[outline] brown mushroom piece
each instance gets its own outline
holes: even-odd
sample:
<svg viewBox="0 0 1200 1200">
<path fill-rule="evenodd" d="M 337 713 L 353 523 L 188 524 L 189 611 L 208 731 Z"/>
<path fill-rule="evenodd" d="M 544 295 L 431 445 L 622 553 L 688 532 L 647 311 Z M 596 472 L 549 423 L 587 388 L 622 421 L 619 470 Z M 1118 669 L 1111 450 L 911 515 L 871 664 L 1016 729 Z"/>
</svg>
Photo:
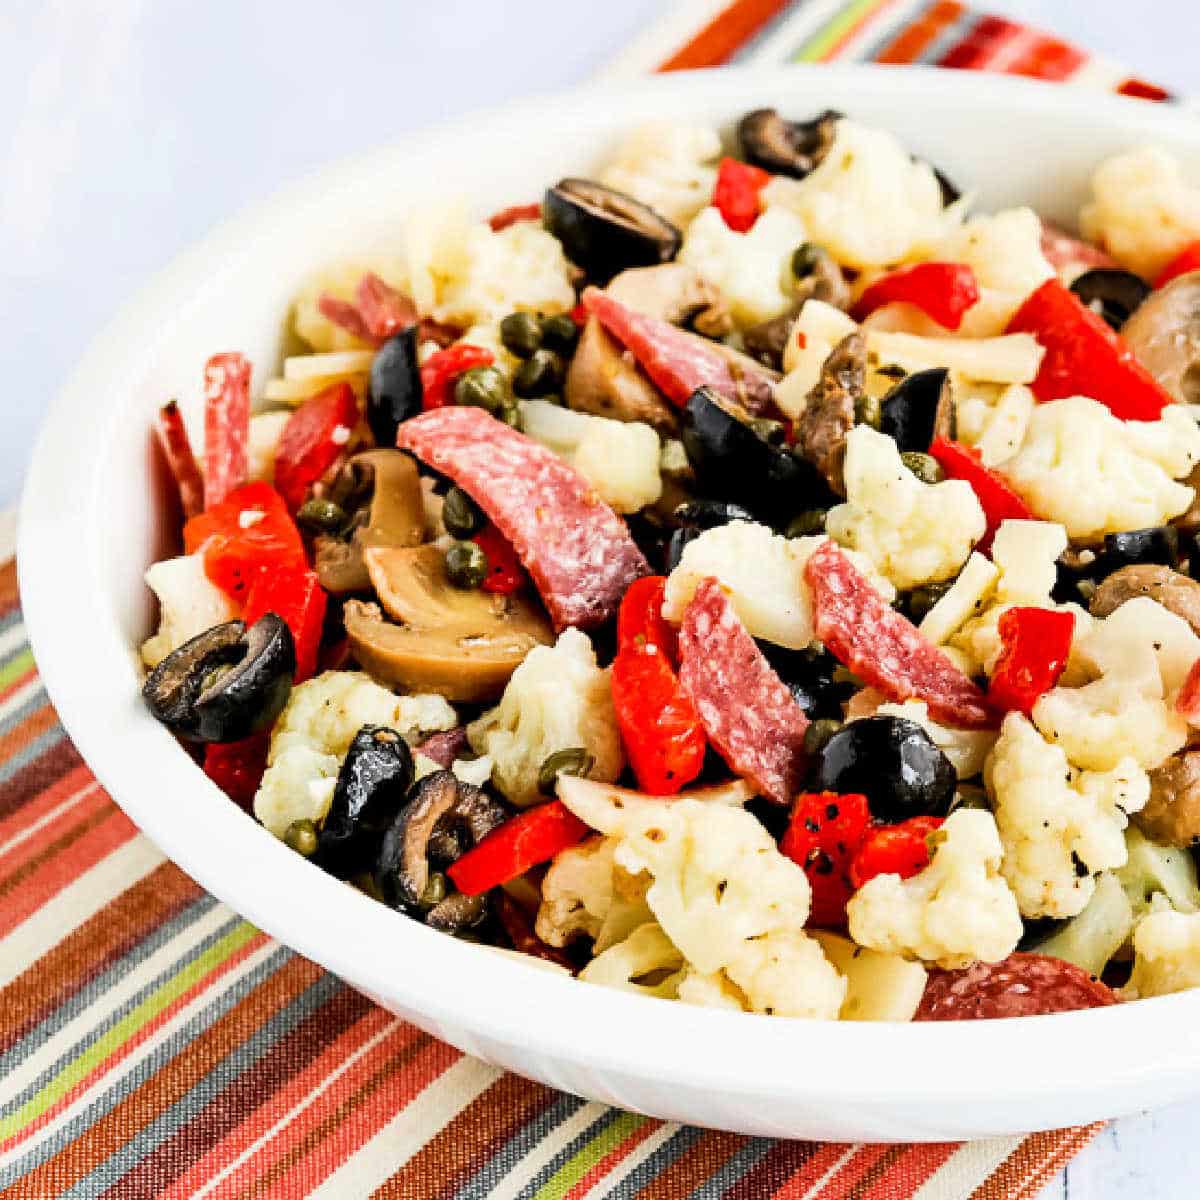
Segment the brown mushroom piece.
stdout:
<svg viewBox="0 0 1200 1200">
<path fill-rule="evenodd" d="M 1152 292 L 1122 327 L 1121 334 L 1137 358 L 1175 400 L 1184 403 L 1200 403 L 1200 270 L 1180 276 L 1162 288 Z"/>
<path fill-rule="evenodd" d="M 836 137 L 836 127 L 843 114 L 829 109 L 807 122 L 789 122 L 773 108 L 752 110 L 740 119 L 737 128 L 737 138 L 744 157 L 751 163 L 777 174 L 803 178 L 818 166 L 828 153 Z"/>
<path fill-rule="evenodd" d="M 331 485 L 327 497 L 354 514 L 345 536 L 321 535 L 316 539 L 314 550 L 315 566 L 322 588 L 336 596 L 369 591 L 371 583 L 362 553 L 369 547 L 413 547 L 424 541 L 425 519 L 418 469 L 412 457 L 393 449 L 373 449 L 356 455 L 347 462 Z"/>
<path fill-rule="evenodd" d="M 1137 597 L 1148 596 L 1186 621 L 1196 633 L 1200 635 L 1200 582 L 1195 581 L 1165 566 L 1153 564 L 1139 564 L 1124 567 L 1114 572 L 1098 585 L 1089 603 L 1089 610 L 1092 616 L 1099 618 L 1106 617 L 1126 602 Z"/>
<path fill-rule="evenodd" d="M 804 457 L 815 466 L 838 495 L 845 495 L 843 468 L 847 435 L 855 423 L 856 402 L 865 395 L 866 361 L 866 342 L 862 333 L 855 331 L 838 343 L 823 364 L 819 380 L 808 396 L 805 408 L 796 424 L 797 446 Z"/>
<path fill-rule="evenodd" d="M 1150 840 L 1161 844 L 1183 848 L 1200 844 L 1200 751 L 1186 751 L 1168 759 L 1149 774 L 1151 788 L 1150 797 L 1143 809 L 1132 816 L 1132 820 Z"/>
</svg>

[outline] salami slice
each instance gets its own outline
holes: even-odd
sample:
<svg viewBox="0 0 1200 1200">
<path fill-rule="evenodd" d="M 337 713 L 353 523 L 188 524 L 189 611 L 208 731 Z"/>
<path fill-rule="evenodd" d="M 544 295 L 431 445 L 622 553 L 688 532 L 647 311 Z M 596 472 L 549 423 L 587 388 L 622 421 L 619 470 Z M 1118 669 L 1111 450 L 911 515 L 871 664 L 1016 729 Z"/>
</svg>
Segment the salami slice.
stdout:
<svg viewBox="0 0 1200 1200">
<path fill-rule="evenodd" d="M 232 352 L 215 355 L 205 365 L 205 460 L 204 507 L 209 508 L 223 501 L 228 494 L 246 482 L 248 470 L 248 452 L 251 364 L 241 353 Z"/>
<path fill-rule="evenodd" d="M 994 728 L 999 720 L 980 689 L 938 648 L 926 640 L 906 618 L 890 607 L 833 541 L 825 541 L 812 555 L 805 567 L 806 580 L 812 592 L 816 635 L 832 654 L 862 680 L 880 690 L 889 700 L 900 702 L 913 697 L 925 701 L 934 720 L 962 729 Z"/>
<path fill-rule="evenodd" d="M 718 580 L 711 577 L 702 580 L 684 614 L 679 637 L 680 681 L 696 709 L 709 740 L 738 775 L 750 780 L 764 796 L 780 804 L 788 804 L 799 790 L 805 765 L 804 735 L 809 723 L 805 714 L 742 625 Z"/>
<path fill-rule="evenodd" d="M 368 273 L 361 278 L 356 290 L 357 307 L 367 331 L 374 340 L 381 342 L 418 321 L 416 306 L 411 299 L 390 286 L 376 274 Z"/>
<path fill-rule="evenodd" d="M 971 1020 L 1029 1016 L 1107 1006 L 1116 1003 L 1116 996 L 1108 986 L 1076 965 L 1049 956 L 1018 952 L 997 963 L 976 963 L 962 970 L 949 971 L 934 969 L 930 971 L 924 992 L 913 1019 L 918 1021 Z"/>
<path fill-rule="evenodd" d="M 1076 238 L 1048 223 L 1043 222 L 1041 249 L 1044 256 L 1057 273 L 1068 281 L 1087 270 L 1098 268 L 1117 268 L 1121 265 L 1103 250 Z"/>
<path fill-rule="evenodd" d="M 366 342 L 374 341 L 365 321 L 356 304 L 339 298 L 328 293 L 321 293 L 317 306 L 320 313 L 328 320 L 358 338 Z"/>
<path fill-rule="evenodd" d="M 178 404 L 173 399 L 160 409 L 156 422 L 156 435 L 176 484 L 184 517 L 189 518 L 201 512 L 204 507 L 204 484 Z"/>
<path fill-rule="evenodd" d="M 716 344 L 665 321 L 633 310 L 606 293 L 592 287 L 583 292 L 583 303 L 613 337 L 627 348 L 652 381 L 674 405 L 681 408 L 698 388 L 706 385 L 725 398 L 739 403 L 752 412 L 760 412 L 772 402 L 774 378 L 751 359 L 719 348 Z"/>
<path fill-rule="evenodd" d="M 430 734 L 415 747 L 416 751 L 435 762 L 440 766 L 448 769 L 456 758 L 467 752 L 469 748 L 466 727 L 457 726 L 449 730 Z"/>
<path fill-rule="evenodd" d="M 423 413 L 401 424 L 396 443 L 463 488 L 511 543 L 538 590 L 558 631 L 573 624 L 587 629 L 603 623 L 615 614 L 622 596 L 632 581 L 650 573 L 649 565 L 631 537 L 624 521 L 599 499 L 584 477 L 552 452 L 478 408 L 449 406 Z"/>
</svg>

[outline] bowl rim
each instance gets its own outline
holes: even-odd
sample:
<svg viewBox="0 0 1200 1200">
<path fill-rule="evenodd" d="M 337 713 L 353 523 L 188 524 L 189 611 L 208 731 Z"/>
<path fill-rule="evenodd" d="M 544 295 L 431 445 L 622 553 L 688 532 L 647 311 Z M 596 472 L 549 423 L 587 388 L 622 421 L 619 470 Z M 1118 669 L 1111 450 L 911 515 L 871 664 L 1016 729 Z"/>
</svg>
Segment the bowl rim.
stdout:
<svg viewBox="0 0 1200 1200">
<path fill-rule="evenodd" d="M 476 137 L 543 111 L 549 99 L 541 95 L 423 129 L 389 146 L 337 161 L 227 220 L 168 265 L 99 334 L 51 406 L 38 438 L 22 494 L 18 534 L 18 571 L 25 618 L 40 674 L 64 726 L 94 774 L 143 832 L 196 881 L 268 933 L 380 1000 L 454 1039 L 454 1028 L 470 1030 L 477 1054 L 518 1049 L 544 1065 L 556 1059 L 635 1081 L 669 1081 L 748 1098 L 772 1095 L 813 1104 L 911 1098 L 951 1105 L 1052 1094 L 1081 1099 L 1095 1092 L 1162 1084 L 1182 1088 L 1200 1072 L 1200 991 L 1083 1012 L 984 1022 L 884 1024 L 810 1021 L 703 1009 L 585 985 L 432 932 L 313 868 L 226 799 L 143 708 L 127 682 L 133 669 L 129 645 L 78 617 L 79 581 L 103 591 L 101 515 L 88 508 L 103 466 L 98 460 L 68 473 L 101 417 L 96 401 L 138 347 L 138 329 L 169 311 L 171 295 L 201 286 L 206 265 L 230 257 L 268 221 L 344 185 L 375 161 L 440 139 Z M 701 88 L 734 104 L 748 90 L 769 89 L 782 98 L 814 72 L 909 103 L 946 103 L 964 95 L 997 105 L 1112 119 L 1147 136 L 1173 125 L 1177 136 L 1200 140 L 1194 117 L 1136 100 L 1028 80 L 927 68 L 838 65 L 684 72 L 628 83 L 594 84 L 549 98 L 554 105 L 593 107 L 619 97 L 627 103 Z M 123 681 L 96 684 L 80 662 Z M 871 1071 L 846 1069 L 853 1062 L 870 1062 Z M 354 930 L 353 936 L 329 936 L 329 930 Z M 792 1058 L 803 1047 L 803 1070 Z"/>
</svg>

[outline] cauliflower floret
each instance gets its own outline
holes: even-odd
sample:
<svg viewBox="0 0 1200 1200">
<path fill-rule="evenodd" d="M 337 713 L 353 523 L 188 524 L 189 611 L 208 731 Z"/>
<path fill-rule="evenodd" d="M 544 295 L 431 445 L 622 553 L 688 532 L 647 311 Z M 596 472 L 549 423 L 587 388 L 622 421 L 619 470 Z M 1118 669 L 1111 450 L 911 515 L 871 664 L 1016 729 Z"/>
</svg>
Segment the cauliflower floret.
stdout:
<svg viewBox="0 0 1200 1200">
<path fill-rule="evenodd" d="M 701 1007 L 719 1008 L 735 1011 L 747 1011 L 746 998 L 724 973 L 701 974 L 689 969 L 685 973 L 678 986 L 677 999 L 681 1002 Z"/>
<path fill-rule="evenodd" d="M 986 768 L 985 781 L 994 804 L 996 822 L 1004 849 L 1003 872 L 1013 890 L 1023 916 L 1066 918 L 1080 913 L 1093 895 L 1096 873 L 1124 865 L 1127 855 L 1124 833 L 1128 814 L 1143 807 L 1149 795 L 1149 779 L 1132 758 L 1124 758 L 1108 772 L 1075 772 L 1060 747 L 1047 742 L 1023 715 L 1011 712 L 1004 722 L 1000 737 Z"/>
<path fill-rule="evenodd" d="M 567 628 L 554 646 L 536 646 L 513 673 L 498 705 L 468 727 L 469 744 L 479 753 L 493 757 L 493 783 L 510 802 L 523 808 L 542 799 L 536 783 L 540 767 L 550 754 L 569 748 L 583 748 L 595 758 L 590 778 L 604 782 L 614 782 L 625 763 L 610 692 L 609 671 L 599 669 L 590 639 L 578 629 Z"/>
<path fill-rule="evenodd" d="M 933 837 L 936 843 L 930 864 L 915 876 L 904 881 L 897 874 L 883 874 L 869 880 L 850 900 L 847 907 L 850 935 L 856 943 L 870 949 L 916 957 L 949 969 L 958 969 L 976 961 L 999 961 L 1014 950 L 1024 930 L 1017 903 L 1000 871 L 1002 847 L 993 816 L 981 810 L 960 809 L 952 813 Z"/>
<path fill-rule="evenodd" d="M 196 553 L 154 563 L 145 573 L 144 580 L 159 600 L 160 613 L 158 631 L 141 645 L 141 657 L 146 666 L 153 668 L 176 649 L 192 638 L 215 626 L 234 619 L 239 615 L 239 609 L 224 592 L 209 580 L 205 572 L 202 553 Z"/>
<path fill-rule="evenodd" d="M 292 414 L 286 411 L 260 413 L 252 415 L 249 422 L 248 453 L 248 478 L 253 481 L 273 482 L 276 449 L 281 435 Z"/>
<path fill-rule="evenodd" d="M 676 996 L 684 965 L 683 956 L 660 927 L 652 921 L 637 927 L 628 937 L 597 955 L 579 974 L 579 979 L 591 983 L 636 993 L 670 999 Z"/>
<path fill-rule="evenodd" d="M 930 166 L 914 159 L 900 141 L 891 133 L 844 119 L 838 121 L 834 142 L 820 165 L 801 181 L 777 176 L 762 190 L 763 203 L 769 207 L 782 206 L 794 211 L 803 221 L 811 239 L 825 247 L 840 263 L 859 269 L 895 263 L 907 257 L 916 246 L 936 239 L 942 228 L 943 214 L 940 188 Z"/>
<path fill-rule="evenodd" d="M 617 843 L 614 839 L 595 836 L 558 854 L 547 871 L 541 886 L 542 899 L 535 922 L 536 935 L 553 947 L 562 947 L 579 935 L 596 938 L 613 902 L 613 856 Z"/>
<path fill-rule="evenodd" d="M 718 209 L 708 206 L 692 221 L 679 254 L 679 261 L 691 264 L 711 283 L 718 288 L 736 324 L 743 328 L 768 320 L 786 311 L 793 302 L 793 279 L 790 265 L 793 252 L 807 239 L 804 225 L 796 215 L 783 208 L 770 209 L 759 216 L 751 228 L 743 233 L 730 229 Z"/>
<path fill-rule="evenodd" d="M 1159 147 L 1144 147 L 1108 158 L 1097 168 L 1092 180 L 1094 199 L 1080 210 L 1080 228 L 1085 237 L 1102 245 L 1126 267 L 1148 279 L 1153 279 L 1184 246 L 1200 237 L 1200 188 L 1190 187 L 1183 178 L 1178 160 Z"/>
<path fill-rule="evenodd" d="M 1129 1000 L 1169 994 L 1200 986 L 1200 913 L 1185 913 L 1163 910 L 1149 913 L 1135 927 L 1133 935 L 1134 965 L 1128 984 L 1121 991 L 1121 999 Z"/>
<path fill-rule="evenodd" d="M 1027 437 L 1017 454 L 1005 463 L 1002 472 L 1040 517 L 1063 524 L 1073 539 L 1089 539 L 1105 534 L 1164 524 L 1187 509 L 1193 498 L 1193 488 L 1175 481 L 1189 474 L 1200 459 L 1200 427 L 1182 406 L 1168 406 L 1158 422 L 1121 421 L 1096 400 L 1078 396 L 1037 405 L 1030 419 Z"/>
<path fill-rule="evenodd" d="M 968 384 L 964 382 L 957 390 L 956 416 L 959 440 L 979 450 L 982 463 L 989 467 L 997 467 L 1012 458 L 1024 443 L 1036 404 L 1032 391 L 1024 385 L 1012 384 L 1008 386 Z"/>
<path fill-rule="evenodd" d="M 715 161 L 721 153 L 721 142 L 716 130 L 707 126 L 653 121 L 635 129 L 625 137 L 612 158 L 598 175 L 600 182 L 637 199 L 682 228 L 710 201 L 716 177 Z"/>
<path fill-rule="evenodd" d="M 662 493 L 659 437 L 650 426 L 640 422 L 628 422 L 577 412 L 543 400 L 521 401 L 520 408 L 522 429 L 526 434 L 569 461 L 589 482 L 601 500 L 620 513 L 633 513 L 658 500 Z"/>
<path fill-rule="evenodd" d="M 341 326 L 332 322 L 320 312 L 318 305 L 321 296 L 327 294 L 337 299 L 353 303 L 357 286 L 365 274 L 374 273 L 395 289 L 404 292 L 407 287 L 407 274 L 402 259 L 381 257 L 368 260 L 340 262 L 322 269 L 308 278 L 297 293 L 293 310 L 293 328 L 298 337 L 315 351 L 326 352 L 368 348 L 368 344 Z"/>
<path fill-rule="evenodd" d="M 962 480 L 946 480 L 932 485 L 923 483 L 902 463 L 896 441 L 866 425 L 858 425 L 847 435 L 844 471 L 847 502 L 830 509 L 826 524 L 829 534 L 843 546 L 857 550 L 873 563 L 876 571 L 901 590 L 949 578 L 957 572 L 986 530 L 986 518 L 971 485 Z"/>
<path fill-rule="evenodd" d="M 820 537 L 786 538 L 761 525 L 741 520 L 708 530 L 687 544 L 665 587 L 663 614 L 671 622 L 679 623 L 700 582 L 707 577 L 716 577 L 729 594 L 735 612 L 751 635 L 794 650 L 806 647 L 814 638 L 811 597 L 804 576 L 805 564 L 824 539 Z M 851 551 L 850 556 L 889 604 L 896 594 L 891 584 L 879 577 L 865 557 Z"/>
<path fill-rule="evenodd" d="M 726 976 L 743 992 L 751 1011 L 773 1015 L 833 1020 L 838 1018 L 847 992 L 847 982 L 829 961 L 819 943 L 799 929 L 774 930 L 763 937 L 741 942 L 725 969 Z"/>
<path fill-rule="evenodd" d="M 340 763 L 359 729 L 366 724 L 383 725 L 410 739 L 418 733 L 450 729 L 458 722 L 454 711 L 442 697 L 434 695 L 397 696 L 361 673 L 328 671 L 295 687 L 272 732 L 266 772 L 254 799 L 254 813 L 261 823 L 279 838 L 283 836 L 289 824 L 298 819 L 322 820 L 327 813 Z"/>
</svg>

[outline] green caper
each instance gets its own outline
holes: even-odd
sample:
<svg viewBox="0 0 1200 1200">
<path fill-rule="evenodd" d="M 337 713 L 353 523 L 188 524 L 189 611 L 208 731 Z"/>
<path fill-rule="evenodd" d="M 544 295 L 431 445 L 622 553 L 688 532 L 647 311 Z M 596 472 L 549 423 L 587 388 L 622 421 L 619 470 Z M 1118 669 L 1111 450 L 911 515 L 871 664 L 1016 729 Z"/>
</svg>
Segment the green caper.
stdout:
<svg viewBox="0 0 1200 1200">
<path fill-rule="evenodd" d="M 515 429 L 520 430 L 522 425 L 520 409 L 518 403 L 509 403 L 504 405 L 496 415 L 499 420 L 505 424 Z M 553 399 L 553 397 L 547 397 L 547 399 Z"/>
<path fill-rule="evenodd" d="M 586 778 L 596 763 L 594 756 L 583 747 L 574 747 L 557 751 L 549 755 L 542 763 L 538 773 L 537 784 L 539 792 L 546 794 L 553 794 L 558 776 L 562 774 Z"/>
<path fill-rule="evenodd" d="M 946 581 L 937 583 L 930 583 L 916 588 L 907 593 L 906 606 L 910 619 L 915 622 L 920 622 L 950 588 L 952 581 Z"/>
<path fill-rule="evenodd" d="M 560 391 L 563 383 L 564 373 L 562 361 L 556 354 L 547 350 L 537 350 L 524 362 L 517 369 L 513 377 L 513 390 L 517 396 L 524 398 L 536 398 Z"/>
<path fill-rule="evenodd" d="M 442 511 L 442 519 L 446 529 L 454 538 L 465 539 L 478 532 L 485 522 L 483 514 L 466 493 L 459 487 L 453 485 L 445 495 Z"/>
<path fill-rule="evenodd" d="M 293 850 L 305 857 L 311 857 L 316 851 L 318 843 L 318 833 L 313 821 L 309 819 L 300 819 L 290 823 L 285 832 L 284 841 Z"/>
<path fill-rule="evenodd" d="M 482 366 L 473 368 L 463 373 L 458 379 L 454 388 L 454 400 L 457 405 L 480 407 L 493 414 L 499 411 L 508 399 L 508 389 L 503 376 L 496 368 Z"/>
<path fill-rule="evenodd" d="M 513 355 L 523 359 L 530 357 L 542 345 L 543 329 L 534 315 L 528 312 L 516 311 L 505 316 L 500 323 L 499 330 L 502 343 Z"/>
<path fill-rule="evenodd" d="M 820 754 L 828 742 L 842 727 L 842 723 L 834 719 L 823 718 L 812 722 L 805 731 L 803 741 L 804 750 L 811 757 L 815 757 Z"/>
<path fill-rule="evenodd" d="M 346 524 L 347 514 L 339 505 L 327 499 L 313 498 L 306 501 L 297 512 L 297 522 L 309 532 L 334 534 Z"/>
<path fill-rule="evenodd" d="M 903 451 L 900 456 L 903 463 L 918 479 L 927 484 L 935 484 L 944 480 L 945 476 L 940 464 L 929 454 L 917 451 Z"/>
<path fill-rule="evenodd" d="M 749 426 L 759 438 L 771 445 L 782 445 L 785 440 L 785 428 L 782 422 L 766 418 L 751 418 L 748 422 Z"/>
<path fill-rule="evenodd" d="M 445 553 L 445 566 L 447 577 L 454 586 L 464 589 L 473 589 L 479 587 L 487 576 L 489 566 L 486 554 L 476 543 L 467 541 L 457 541 Z"/>
<path fill-rule="evenodd" d="M 793 253 L 791 260 L 791 267 L 792 273 L 796 279 L 805 279 L 816 270 L 822 261 L 823 250 L 819 245 L 809 242 L 804 242 Z"/>
<path fill-rule="evenodd" d="M 801 512 L 789 522 L 785 530 L 785 536 L 789 538 L 795 538 L 823 533 L 828 509 L 812 509 Z"/>
<path fill-rule="evenodd" d="M 446 876 L 440 872 L 434 872 L 429 875 L 427 883 L 418 901 L 418 906 L 423 909 L 432 909 L 446 898 L 448 888 Z"/>
<path fill-rule="evenodd" d="M 542 344 L 548 349 L 569 355 L 574 348 L 580 331 L 574 320 L 568 314 L 558 314 L 542 318 L 541 324 Z"/>
<path fill-rule="evenodd" d="M 865 393 L 856 397 L 854 407 L 855 423 L 859 425 L 867 425 L 876 429 L 880 428 L 882 420 L 882 409 L 880 399 Z"/>
</svg>

